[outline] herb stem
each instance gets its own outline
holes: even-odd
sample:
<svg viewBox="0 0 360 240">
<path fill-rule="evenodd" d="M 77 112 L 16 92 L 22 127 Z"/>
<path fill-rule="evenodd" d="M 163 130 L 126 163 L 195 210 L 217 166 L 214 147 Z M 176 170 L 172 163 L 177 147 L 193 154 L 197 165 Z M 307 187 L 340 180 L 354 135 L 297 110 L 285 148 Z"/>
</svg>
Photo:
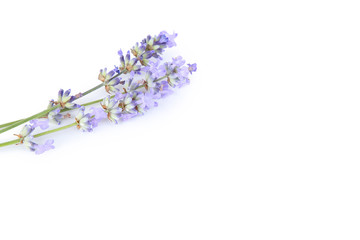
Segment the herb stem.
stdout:
<svg viewBox="0 0 360 240">
<path fill-rule="evenodd" d="M 67 129 L 68 128 L 78 125 L 77 124 L 75 121 L 74 123 L 70 124 L 54 129 L 50 130 L 37 134 L 32 137 L 36 138 L 39 137 L 56 132 Z M 20 142 L 20 139 L 16 139 L 14 140 L 2 143 L 0 143 L 0 147 L 4 147 L 6 146 L 15 144 Z"/>
</svg>

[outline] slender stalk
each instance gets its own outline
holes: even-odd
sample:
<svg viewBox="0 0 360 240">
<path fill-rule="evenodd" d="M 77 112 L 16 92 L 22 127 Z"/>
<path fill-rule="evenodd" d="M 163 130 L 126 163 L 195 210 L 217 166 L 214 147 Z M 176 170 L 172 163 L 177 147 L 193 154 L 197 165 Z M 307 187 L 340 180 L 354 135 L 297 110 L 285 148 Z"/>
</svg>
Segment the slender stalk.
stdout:
<svg viewBox="0 0 360 240">
<path fill-rule="evenodd" d="M 41 112 L 29 117 L 18 121 L 9 126 L 4 128 L 0 130 L 0 134 L 16 127 L 31 120 L 39 118 L 60 107 L 61 106 L 57 105 L 45 110 Z"/>
<path fill-rule="evenodd" d="M 20 139 L 15 139 L 17 140 L 14 140 L 6 142 L 0 144 L 0 147 L 3 147 L 15 144 L 20 142 Z"/>
<path fill-rule="evenodd" d="M 102 83 L 88 90 L 80 95 L 77 99 L 79 99 L 79 98 L 88 94 L 104 86 L 104 83 Z"/>
<path fill-rule="evenodd" d="M 7 123 L 0 125 L 0 128 L 6 127 L 15 123 L 21 120 L 23 119 L 21 119 L 19 120 Z"/>
<path fill-rule="evenodd" d="M 54 129 L 50 130 L 37 134 L 33 136 L 35 138 L 49 134 L 63 130 L 77 125 L 77 123 L 75 122 L 71 124 L 70 124 Z M 20 142 L 20 139 L 15 139 L 17 140 L 7 141 L 9 142 L 0 143 L 0 147 L 4 147 L 6 146 L 15 144 Z"/>
<path fill-rule="evenodd" d="M 72 127 L 77 125 L 77 123 L 75 122 L 71 124 L 70 124 L 54 129 L 50 130 L 34 135 L 35 138 L 38 137 L 46 135 L 52 133 L 56 132 Z"/>
</svg>

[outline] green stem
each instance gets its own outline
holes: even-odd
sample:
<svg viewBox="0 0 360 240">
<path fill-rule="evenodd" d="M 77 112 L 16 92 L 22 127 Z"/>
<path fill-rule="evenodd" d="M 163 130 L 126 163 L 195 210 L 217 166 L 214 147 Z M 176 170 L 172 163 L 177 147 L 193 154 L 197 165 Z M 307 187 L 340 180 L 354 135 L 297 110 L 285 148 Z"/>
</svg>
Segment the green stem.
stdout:
<svg viewBox="0 0 360 240">
<path fill-rule="evenodd" d="M 77 123 L 75 122 L 71 124 L 70 124 L 54 129 L 50 130 L 34 135 L 35 138 L 38 137 L 46 135 L 52 133 L 56 132 L 72 127 L 77 125 Z"/>
<path fill-rule="evenodd" d="M 6 127 L 13 124 L 14 123 L 18 122 L 19 121 L 23 119 L 21 119 L 19 120 L 7 123 L 0 125 L 0 128 Z"/>
<path fill-rule="evenodd" d="M 27 118 L 17 121 L 11 125 L 4 128 L 0 130 L 0 134 L 16 127 L 31 120 L 39 118 L 60 107 L 61 106 L 57 105 L 45 110 L 41 112 Z"/>
<path fill-rule="evenodd" d="M 20 142 L 20 139 L 15 139 L 17 140 L 14 140 L 6 142 L 0 144 L 0 147 L 5 147 L 6 146 L 15 144 Z"/>
<path fill-rule="evenodd" d="M 50 130 L 37 134 L 33 136 L 35 138 L 49 134 L 63 130 L 77 125 L 77 124 L 75 121 L 74 123 L 67 125 L 54 129 Z M 0 147 L 4 147 L 6 146 L 15 144 L 20 142 L 20 139 L 15 139 L 17 140 L 7 141 L 9 142 L 0 143 Z"/>
<path fill-rule="evenodd" d="M 88 90 L 80 95 L 77 99 L 79 99 L 79 98 L 84 96 L 100 88 L 104 86 L 104 83 L 102 83 Z"/>
</svg>

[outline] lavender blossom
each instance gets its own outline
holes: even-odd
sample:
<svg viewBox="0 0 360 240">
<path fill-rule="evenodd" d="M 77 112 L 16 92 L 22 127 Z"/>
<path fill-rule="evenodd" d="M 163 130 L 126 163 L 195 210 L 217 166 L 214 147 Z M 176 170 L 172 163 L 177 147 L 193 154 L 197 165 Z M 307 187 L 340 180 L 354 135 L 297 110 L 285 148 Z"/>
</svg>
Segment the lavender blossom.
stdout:
<svg viewBox="0 0 360 240">
<path fill-rule="evenodd" d="M 23 144 L 25 142 L 31 142 L 32 138 L 31 139 L 31 134 L 34 130 L 35 128 L 33 126 L 29 125 L 25 125 L 22 129 L 19 134 L 13 134 L 16 136 L 20 139 L 20 142 L 18 143 Z M 30 138 L 27 138 L 28 137 Z"/>
<path fill-rule="evenodd" d="M 187 64 L 188 66 L 188 70 L 190 73 L 191 74 L 193 73 L 191 72 L 196 72 L 197 68 L 197 64 L 195 63 L 193 64 Z"/>
<path fill-rule="evenodd" d="M 49 121 L 52 121 L 58 124 L 58 126 L 61 122 L 63 118 L 63 116 L 64 115 L 60 114 L 60 109 L 56 109 L 48 113 L 48 117 Z"/>
<path fill-rule="evenodd" d="M 140 66 L 136 64 L 138 60 L 136 58 L 130 59 L 130 51 L 128 51 L 125 58 L 124 58 L 122 50 L 119 50 L 118 53 L 120 57 L 120 60 L 121 66 L 119 66 L 119 70 L 124 73 L 129 73 L 133 72 L 133 74 L 138 73 L 140 73 Z"/>
<path fill-rule="evenodd" d="M 54 140 L 47 140 L 45 144 L 44 145 L 40 145 L 34 142 L 33 143 L 33 139 L 32 132 L 34 131 L 35 127 L 29 125 L 25 125 L 19 134 L 15 134 L 15 136 L 19 137 L 20 141 L 19 140 L 19 144 L 23 144 L 31 151 L 35 151 L 36 154 L 40 154 L 46 151 L 54 148 L 54 146 L 52 146 L 52 142 L 53 144 Z"/>
<path fill-rule="evenodd" d="M 142 53 L 138 59 L 141 64 L 141 65 L 146 66 L 148 66 L 149 62 L 149 60 L 155 53 L 155 51 L 151 50 L 153 51 L 148 51 L 143 53 L 143 55 Z"/>
<path fill-rule="evenodd" d="M 31 151 L 35 151 L 37 146 L 38 145 L 34 142 L 33 141 L 33 136 L 31 135 L 29 135 L 25 137 L 20 141 L 20 144 L 24 144 L 24 146 L 25 146 Z"/>
<path fill-rule="evenodd" d="M 135 113 L 135 104 L 133 102 L 132 94 L 128 93 L 124 94 L 118 94 L 117 98 L 119 99 L 119 103 L 118 105 L 120 109 L 121 109 L 123 114 L 131 114 Z"/>
<path fill-rule="evenodd" d="M 171 35 L 165 31 L 163 31 L 159 34 L 162 36 L 165 36 L 167 39 L 166 43 L 167 47 L 171 48 L 172 47 L 176 46 L 175 39 L 176 38 L 178 34 L 176 33 L 174 33 Z"/>
<path fill-rule="evenodd" d="M 141 56 L 141 53 L 142 55 L 145 51 L 145 47 L 143 45 L 139 45 L 138 41 L 133 48 L 132 47 L 131 52 L 136 58 Z"/>
<path fill-rule="evenodd" d="M 140 84 L 137 82 L 135 82 L 133 77 L 130 77 L 130 78 L 122 82 L 121 81 L 122 87 L 115 95 L 115 99 L 120 100 L 121 97 L 122 99 L 122 95 L 127 93 L 130 92 L 134 91 L 138 88 Z"/>
<path fill-rule="evenodd" d="M 85 108 L 83 107 L 81 107 L 78 113 L 75 118 L 75 122 L 77 123 L 77 129 L 81 130 L 84 132 L 90 132 L 94 129 L 92 129 L 92 125 L 90 121 L 91 120 L 91 116 L 89 113 L 85 114 L 84 115 Z"/>
<path fill-rule="evenodd" d="M 120 119 L 120 114 L 122 110 L 120 109 L 118 105 L 118 101 L 114 99 L 111 99 L 110 96 L 105 97 L 101 103 L 101 105 L 107 115 L 107 118 L 111 121 L 117 124 Z"/>
<path fill-rule="evenodd" d="M 109 80 L 113 76 L 115 72 L 113 70 L 109 72 L 107 72 L 107 68 L 103 68 L 105 69 L 101 69 L 99 75 L 98 74 L 98 79 L 103 82 L 105 82 Z"/>
<path fill-rule="evenodd" d="M 107 72 L 107 68 L 102 69 L 104 70 L 100 70 L 100 72 L 98 78 L 100 81 L 104 82 L 105 88 L 105 90 L 109 93 L 118 91 L 118 90 L 115 86 L 119 84 L 121 79 L 121 78 L 111 78 L 114 76 L 115 72 L 115 70 L 113 70 L 108 73 Z"/>
<path fill-rule="evenodd" d="M 168 62 L 164 63 L 165 64 L 160 67 L 166 72 L 168 84 L 172 87 L 176 87 L 176 86 L 180 87 L 184 85 L 185 84 L 189 83 L 189 77 L 188 79 L 189 71 L 188 67 L 184 66 L 185 62 L 185 61 L 181 56 L 177 56 L 179 57 L 173 58 L 172 62 Z"/>
<path fill-rule="evenodd" d="M 160 68 L 160 63 L 162 62 L 158 59 L 153 60 L 155 61 L 150 61 L 147 69 L 146 70 L 146 71 L 151 72 L 151 76 L 156 79 L 157 78 L 163 77 L 166 73 L 166 72 L 164 68 Z"/>
<path fill-rule="evenodd" d="M 64 92 L 63 88 L 62 90 L 61 88 L 58 94 L 58 101 L 54 103 L 56 104 L 60 104 L 61 107 L 64 108 L 72 109 L 80 107 L 79 105 L 72 102 L 73 101 L 77 98 L 74 96 L 70 96 L 71 91 L 70 89 Z"/>
<path fill-rule="evenodd" d="M 116 78 L 114 79 L 113 79 L 107 82 L 105 82 L 105 88 L 108 93 L 115 92 L 119 91 L 119 89 L 114 86 L 118 85 L 120 82 L 121 78 Z"/>
<path fill-rule="evenodd" d="M 160 93 L 156 93 L 153 89 L 150 89 L 150 91 L 147 91 L 144 95 L 143 101 L 144 101 L 145 110 L 149 110 L 151 108 L 157 107 L 158 105 L 158 104 L 155 100 L 162 98 Z"/>
<path fill-rule="evenodd" d="M 146 47 L 143 45 L 139 45 L 139 43 L 135 43 L 137 44 L 131 49 L 131 52 L 141 64 L 141 65 L 146 66 L 148 66 L 149 60 L 154 54 L 156 52 L 152 50 L 149 51 L 146 51 Z"/>
<path fill-rule="evenodd" d="M 121 119 L 122 121 L 126 121 L 138 115 L 136 114 L 138 113 L 125 113 L 121 114 Z"/>
<path fill-rule="evenodd" d="M 144 89 L 145 87 L 146 91 L 148 91 L 152 89 L 156 86 L 156 83 L 155 83 L 153 78 L 152 77 L 150 72 L 147 72 L 145 76 L 145 79 L 143 81 Z"/>
<path fill-rule="evenodd" d="M 137 112 L 138 113 L 142 115 L 145 113 L 145 108 L 144 97 L 144 93 L 142 92 L 135 91 L 132 95 L 133 103 L 135 107 L 134 108 Z"/>
<path fill-rule="evenodd" d="M 173 92 L 169 86 L 168 82 L 166 81 L 161 81 L 163 82 L 158 82 L 155 89 L 155 92 L 160 94 L 160 97 L 163 98 L 173 93 Z"/>
<path fill-rule="evenodd" d="M 166 31 L 162 31 L 158 36 L 151 37 L 150 35 L 145 38 L 141 43 L 145 48 L 145 51 L 154 51 L 153 57 L 158 58 L 160 58 L 160 56 L 163 52 L 165 48 L 170 47 L 176 46 L 176 44 L 174 40 L 178 34 L 174 33 L 173 35 L 169 35 Z"/>
</svg>

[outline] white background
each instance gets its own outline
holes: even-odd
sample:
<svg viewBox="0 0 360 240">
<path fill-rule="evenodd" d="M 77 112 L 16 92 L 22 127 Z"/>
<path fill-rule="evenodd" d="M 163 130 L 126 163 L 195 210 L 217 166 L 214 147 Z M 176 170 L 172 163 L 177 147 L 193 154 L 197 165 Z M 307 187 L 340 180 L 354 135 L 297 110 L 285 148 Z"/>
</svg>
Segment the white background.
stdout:
<svg viewBox="0 0 360 240">
<path fill-rule="evenodd" d="M 178 32 L 177 47 L 167 51 L 167 56 L 181 55 L 188 61 L 198 63 L 198 71 L 191 78 L 192 83 L 160 102 L 159 107 L 148 112 L 145 116 L 117 125 L 104 123 L 92 133 L 81 133 L 73 129 L 47 136 L 55 139 L 56 149 L 37 156 L 19 145 L 0 149 L 0 240 L 21 239 L 225 239 L 360 239 L 359 153 L 360 135 L 359 67 L 360 59 L 360 8 L 357 1 L 238 1 L 203 1 L 73 1 L 0 1 L 0 64 L 1 76 L 0 99 L 0 121 L 5 122 L 29 116 L 44 109 L 60 88 L 71 88 L 75 93 L 86 90 L 98 84 L 98 69 L 118 64 L 117 50 L 126 50 L 149 34 L 154 35 L 163 30 Z M 0 141 L 12 140 L 19 129 L 0 135 Z M 105 94 L 102 89 L 83 101 Z"/>
</svg>

